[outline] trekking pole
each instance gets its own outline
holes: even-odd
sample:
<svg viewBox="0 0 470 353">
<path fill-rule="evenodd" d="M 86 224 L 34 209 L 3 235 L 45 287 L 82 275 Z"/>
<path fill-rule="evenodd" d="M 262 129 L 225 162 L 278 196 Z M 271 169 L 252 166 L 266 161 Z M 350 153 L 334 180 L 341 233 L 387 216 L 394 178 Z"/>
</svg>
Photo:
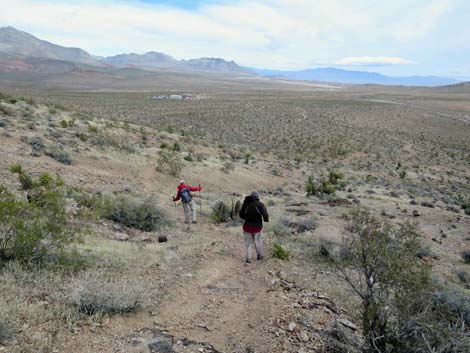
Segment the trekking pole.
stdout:
<svg viewBox="0 0 470 353">
<path fill-rule="evenodd" d="M 174 201 L 175 209 L 175 228 L 177 224 L 178 213 L 177 209 L 177 205 L 176 201 Z"/>
<path fill-rule="evenodd" d="M 200 206 L 200 216 L 202 219 L 202 201 L 201 190 L 201 186 L 199 183 L 199 190 Z"/>
</svg>

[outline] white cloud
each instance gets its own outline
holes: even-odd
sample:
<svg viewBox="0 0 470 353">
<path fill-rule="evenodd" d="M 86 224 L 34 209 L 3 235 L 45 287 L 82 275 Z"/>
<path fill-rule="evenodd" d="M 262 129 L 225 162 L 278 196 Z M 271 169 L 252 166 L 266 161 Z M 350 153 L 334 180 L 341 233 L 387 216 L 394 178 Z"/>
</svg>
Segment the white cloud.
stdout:
<svg viewBox="0 0 470 353">
<path fill-rule="evenodd" d="M 411 41 L 423 38 L 431 32 L 436 26 L 443 16 L 443 15 L 452 10 L 457 0 L 433 0 L 428 3 L 418 12 L 413 11 L 405 13 L 397 22 L 393 27 L 394 36 L 397 40 L 404 41 Z"/>
<path fill-rule="evenodd" d="M 375 56 L 362 56 L 360 57 L 346 57 L 336 61 L 335 65 L 350 66 L 376 66 L 397 65 L 402 65 L 415 64 L 415 62 L 403 58 L 397 57 Z"/>
<path fill-rule="evenodd" d="M 411 6 L 409 0 L 396 0 L 392 2 L 380 2 L 373 0 L 263 0 L 233 0 L 226 3 L 210 3 L 196 9 L 186 9 L 162 5 L 149 5 L 137 1 L 89 0 L 0 0 L 0 25 L 11 25 L 34 34 L 39 37 L 62 45 L 80 47 L 96 55 L 109 55 L 130 51 L 140 53 L 152 50 L 162 51 L 178 58 L 190 58 L 206 56 L 216 56 L 232 59 L 243 65 L 290 69 L 309 67 L 319 62 L 334 64 L 338 58 L 351 59 L 364 59 L 364 53 L 377 53 L 379 59 L 368 64 L 396 65 L 406 63 L 400 57 L 409 57 L 408 52 L 401 52 L 405 44 L 417 44 L 434 30 L 443 16 L 449 13 L 455 2 L 463 3 L 467 0 L 414 0 Z M 434 38 L 428 38 L 426 43 L 433 43 Z M 355 65 L 360 65 L 362 60 L 356 60 Z"/>
</svg>

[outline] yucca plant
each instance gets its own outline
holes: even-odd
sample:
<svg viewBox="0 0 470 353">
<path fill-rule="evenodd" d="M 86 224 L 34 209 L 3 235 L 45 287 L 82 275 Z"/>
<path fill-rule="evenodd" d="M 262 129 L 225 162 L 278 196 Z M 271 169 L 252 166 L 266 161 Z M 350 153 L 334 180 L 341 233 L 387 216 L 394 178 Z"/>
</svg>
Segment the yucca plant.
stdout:
<svg viewBox="0 0 470 353">
<path fill-rule="evenodd" d="M 10 172 L 18 174 L 18 177 L 21 185 L 24 190 L 29 190 L 33 188 L 34 184 L 33 180 L 31 176 L 25 172 L 20 164 L 12 164 L 10 168 Z"/>
<path fill-rule="evenodd" d="M 220 223 L 227 222 L 232 219 L 233 220 L 238 218 L 239 212 L 241 208 L 241 204 L 240 200 L 233 200 L 233 199 L 226 202 L 224 201 L 217 201 L 212 207 L 212 212 L 211 216 L 212 220 L 216 223 Z"/>
</svg>

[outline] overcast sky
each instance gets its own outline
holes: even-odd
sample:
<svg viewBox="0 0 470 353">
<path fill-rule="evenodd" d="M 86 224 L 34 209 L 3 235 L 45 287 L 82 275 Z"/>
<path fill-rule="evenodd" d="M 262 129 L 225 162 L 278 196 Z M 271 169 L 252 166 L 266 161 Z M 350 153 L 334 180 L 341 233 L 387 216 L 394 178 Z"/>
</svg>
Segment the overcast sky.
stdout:
<svg viewBox="0 0 470 353">
<path fill-rule="evenodd" d="M 178 58 L 221 57 L 235 61 L 241 65 L 264 68 L 297 69 L 325 66 L 372 71 L 395 75 L 428 74 L 470 78 L 470 0 L 277 0 L 185 1 L 149 0 L 143 1 L 89 0 L 0 0 L 0 26 L 10 25 L 57 44 L 82 48 L 95 55 L 107 56 L 125 52 L 143 53 L 149 51 L 160 51 Z"/>
</svg>

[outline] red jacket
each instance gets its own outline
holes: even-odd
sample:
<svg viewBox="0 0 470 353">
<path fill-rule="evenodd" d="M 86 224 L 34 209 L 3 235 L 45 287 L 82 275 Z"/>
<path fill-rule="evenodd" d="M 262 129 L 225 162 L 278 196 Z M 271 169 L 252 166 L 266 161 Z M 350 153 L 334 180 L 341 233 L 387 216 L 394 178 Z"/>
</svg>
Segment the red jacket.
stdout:
<svg viewBox="0 0 470 353">
<path fill-rule="evenodd" d="M 186 188 L 193 192 L 194 191 L 199 191 L 202 189 L 201 186 L 195 187 L 189 186 L 191 185 L 184 184 L 180 184 L 177 188 L 177 192 L 176 197 L 173 198 L 173 201 L 177 201 L 180 200 L 181 194 L 181 190 L 185 188 Z"/>
</svg>

